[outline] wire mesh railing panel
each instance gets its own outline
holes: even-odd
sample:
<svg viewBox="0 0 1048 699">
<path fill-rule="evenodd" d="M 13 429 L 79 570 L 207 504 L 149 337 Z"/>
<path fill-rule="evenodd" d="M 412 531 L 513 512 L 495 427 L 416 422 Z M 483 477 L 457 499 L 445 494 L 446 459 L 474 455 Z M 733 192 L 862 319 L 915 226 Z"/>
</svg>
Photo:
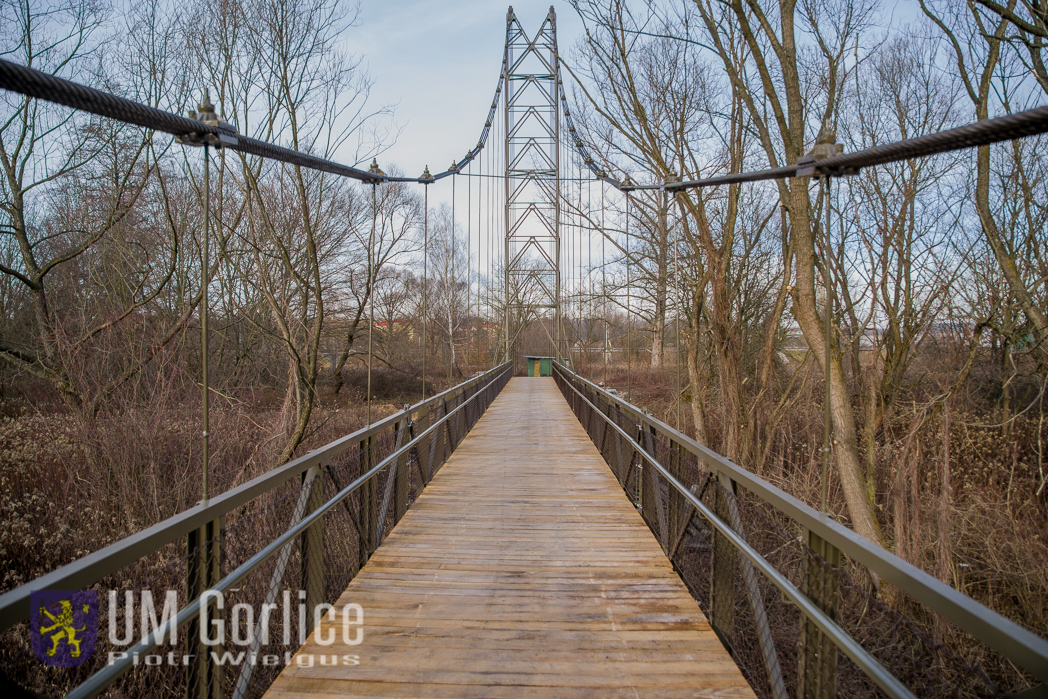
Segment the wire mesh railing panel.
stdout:
<svg viewBox="0 0 1048 699">
<path fill-rule="evenodd" d="M 1022 672 L 1006 654 L 983 645 L 978 657 L 962 654 L 948 644 L 948 633 L 958 633 L 944 615 L 935 612 L 850 558 L 823 538 L 839 525 L 818 519 L 819 531 L 808 529 L 769 501 L 735 483 L 741 472 L 708 468 L 702 448 L 676 432 L 558 365 L 553 374 L 561 391 L 624 490 L 636 507 L 759 697 L 1006 697 L 1037 684 L 1033 674 Z M 925 597 L 948 594 L 933 580 L 915 585 L 914 590 Z M 967 599 L 962 610 L 994 614 Z M 826 619 L 842 633 L 832 637 L 825 627 Z M 1026 641 L 1040 651 L 1035 637 Z M 787 597 L 788 588 L 799 596 Z"/>
<path fill-rule="evenodd" d="M 109 572 L 94 578 L 88 591 L 97 594 L 97 605 L 91 604 L 99 629 L 92 657 L 75 668 L 52 668 L 34 658 L 26 622 L 9 624 L 0 637 L 0 666 L 7 677 L 27 690 L 48 695 L 243 697 L 260 697 L 287 663 L 302 661 L 295 654 L 313 628 L 322 605 L 332 605 L 491 404 L 510 377 L 509 365 L 503 365 L 330 445 L 169 520 L 49 575 L 60 580 L 82 580 L 94 570 L 108 567 Z M 28 590 L 20 587 L 0 599 L 0 613 L 12 616 Z M 151 544 L 158 537 L 170 543 Z"/>
</svg>

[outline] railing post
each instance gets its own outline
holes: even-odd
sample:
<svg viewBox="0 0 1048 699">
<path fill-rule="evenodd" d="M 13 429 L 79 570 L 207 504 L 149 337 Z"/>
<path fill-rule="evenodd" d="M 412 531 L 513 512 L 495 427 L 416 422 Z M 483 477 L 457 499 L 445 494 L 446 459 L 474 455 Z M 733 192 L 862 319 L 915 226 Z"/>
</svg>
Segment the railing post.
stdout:
<svg viewBox="0 0 1048 699">
<path fill-rule="evenodd" d="M 610 408 L 601 412 L 600 419 L 597 419 L 597 423 L 599 432 L 599 443 L 598 447 L 603 457 L 612 469 L 613 473 L 617 476 L 616 467 L 612 465 L 612 459 L 608 442 L 608 436 L 612 431 L 607 420 L 603 419 L 606 414 L 610 413 Z"/>
<path fill-rule="evenodd" d="M 590 405 L 583 403 L 581 407 L 585 411 L 587 416 L 586 429 L 591 438 L 600 450 L 601 445 L 597 443 L 597 431 L 598 433 L 597 422 L 598 418 L 595 414 L 595 409 Z M 597 399 L 598 397 L 587 391 L 593 405 L 597 405 Z"/>
<path fill-rule="evenodd" d="M 710 622 L 714 630 L 729 649 L 733 646 L 734 626 L 734 601 L 735 585 L 736 551 L 728 539 L 714 529 L 711 565 Z M 714 487 L 714 512 L 724 522 L 730 521 L 727 498 L 727 493 L 734 493 L 734 484 L 730 478 L 723 474 L 718 474 L 717 479 L 720 487 Z"/>
<path fill-rule="evenodd" d="M 614 443 L 616 474 L 623 488 L 626 489 L 627 484 L 628 472 L 623 472 L 624 467 L 620 434 L 616 430 L 609 430 Z M 617 403 L 612 403 L 610 419 L 614 425 L 618 425 L 618 418 L 619 411 Z"/>
<path fill-rule="evenodd" d="M 802 617 L 800 632 L 797 699 L 828 699 L 836 696 L 836 672 L 838 661 L 837 646 L 806 617 Z M 806 557 L 805 568 L 801 582 L 801 591 L 831 618 L 836 620 L 839 603 L 839 581 L 836 571 L 840 564 L 840 551 L 810 530 L 807 534 L 807 544 L 815 555 Z"/>
<path fill-rule="evenodd" d="M 679 542 L 682 527 L 687 525 L 686 519 L 688 511 L 683 496 L 671 487 L 668 491 L 667 514 L 667 520 L 672 531 L 667 531 L 668 536 L 666 550 L 668 557 L 672 558 L 672 552 L 677 546 L 668 543 L 671 539 Z M 679 480 L 684 481 L 683 455 L 684 449 L 677 441 L 669 439 L 669 463 L 665 465 L 673 476 Z"/>
<path fill-rule="evenodd" d="M 668 552 L 670 543 L 669 528 L 667 514 L 666 491 L 657 476 L 657 469 L 647 469 L 647 489 L 642 491 L 643 497 L 641 501 L 645 513 L 650 513 L 653 506 L 658 529 L 657 538 L 664 551 Z M 646 424 L 642 419 L 640 428 L 641 439 L 638 440 L 653 462 L 658 462 L 658 457 L 655 438 L 657 434 L 655 426 Z"/>
<path fill-rule="evenodd" d="M 451 406 L 452 401 L 457 401 L 460 394 L 456 393 L 447 400 L 444 405 L 444 431 L 447 438 L 441 453 L 441 465 L 442 467 L 456 447 L 457 443 L 457 436 L 452 427 L 454 420 L 447 417 L 452 410 L 458 406 Z"/>
<path fill-rule="evenodd" d="M 377 527 L 378 510 L 376 478 L 371 478 L 362 484 L 360 491 L 360 516 L 361 522 L 359 552 L 360 566 L 365 565 L 372 551 L 372 545 Z M 374 466 L 376 462 L 374 451 L 376 446 L 375 437 L 371 435 L 361 442 L 359 447 L 360 459 L 360 474 L 364 474 Z"/>
<path fill-rule="evenodd" d="M 312 633 L 314 624 L 314 609 L 324 601 L 325 581 L 324 520 L 322 516 L 300 535 L 301 563 L 301 589 L 305 594 L 304 604 L 306 608 L 305 635 Z M 323 488 L 324 472 L 322 466 L 313 466 L 302 475 L 303 485 L 310 483 L 303 517 L 308 516 L 324 503 Z"/>
<path fill-rule="evenodd" d="M 653 501 L 659 528 L 659 538 L 664 552 L 668 552 L 670 542 L 668 512 L 668 505 L 667 501 L 669 488 L 665 480 L 657 477 L 657 471 L 652 469 L 649 478 L 649 500 Z M 654 461 L 658 461 L 656 442 L 656 427 L 649 425 L 645 431 L 646 437 L 645 447 Z"/>
<path fill-rule="evenodd" d="M 387 522 L 390 518 L 390 511 L 393 510 L 392 525 L 396 524 L 406 507 L 407 493 L 406 487 L 408 459 L 407 455 L 401 454 L 396 457 L 393 464 L 386 467 L 386 479 L 383 490 L 377 523 L 373 535 L 373 550 L 377 550 L 384 538 Z M 399 451 L 406 440 L 407 424 L 410 415 L 409 406 L 405 406 L 401 419 L 394 424 L 394 452 Z"/>
<path fill-rule="evenodd" d="M 423 470 L 423 461 L 422 454 L 424 450 L 419 448 L 420 444 L 416 443 L 410 450 L 409 459 L 409 466 L 412 459 L 413 458 L 419 478 L 420 486 L 417 492 L 409 489 L 409 497 L 412 501 L 416 499 L 418 495 L 428 482 L 425 472 Z M 416 430 L 418 423 L 422 418 L 422 413 L 413 420 L 409 420 L 407 427 L 407 433 L 406 437 L 409 441 L 415 439 L 417 433 Z M 410 478 L 410 467 L 409 469 L 409 480 Z M 405 510 L 408 504 L 405 503 Z"/>
<path fill-rule="evenodd" d="M 394 476 L 396 478 L 394 498 L 394 524 L 400 521 L 406 512 L 409 489 L 410 472 L 409 468 L 410 462 L 409 455 L 405 454 L 397 460 Z M 396 432 L 395 449 L 400 449 L 410 438 L 409 431 L 412 425 L 410 407 L 409 405 L 405 405 L 404 417 L 397 423 Z"/>
<path fill-rule="evenodd" d="M 468 427 L 464 417 L 468 407 L 457 412 L 455 417 L 456 427 L 456 437 L 452 445 L 451 451 L 453 452 L 457 447 L 462 438 L 463 438 Z M 468 388 L 463 388 L 459 395 L 458 406 L 463 406 L 469 395 Z"/>
<path fill-rule="evenodd" d="M 643 518 L 646 519 L 644 516 L 645 511 L 644 504 L 644 487 L 643 480 L 645 472 L 644 465 L 644 453 L 637 453 L 636 477 L 637 489 L 636 503 L 639 507 Z M 642 424 L 636 424 L 636 442 L 646 448 L 645 442 L 644 429 Z"/>
<path fill-rule="evenodd" d="M 653 461 L 655 457 L 651 442 L 651 436 L 642 418 L 639 423 L 636 441 L 643 448 L 643 453 L 638 455 L 639 459 L 638 468 L 638 501 L 641 505 L 645 520 L 648 520 L 648 513 L 652 513 L 654 468 L 644 469 L 645 460 L 644 456 L 649 455 Z M 649 521 L 649 527 L 654 533 L 654 528 Z M 644 478 L 649 478 L 648 483 L 644 484 Z M 658 533 L 655 538 L 658 539 Z"/>
<path fill-rule="evenodd" d="M 195 600 L 217 584 L 221 578 L 224 529 L 224 516 L 206 524 L 188 534 L 187 600 Z M 200 616 L 196 616 L 188 626 L 187 633 L 188 653 L 190 661 L 187 667 L 187 698 L 192 699 L 218 699 L 222 696 L 223 672 L 222 666 L 213 662 L 211 651 L 221 654 L 222 650 L 220 646 L 209 646 L 201 642 Z M 218 611 L 216 599 L 208 605 L 207 618 L 213 618 Z M 202 629 L 206 633 L 210 633 L 212 629 Z"/>
<path fill-rule="evenodd" d="M 445 430 L 438 427 L 430 432 L 430 443 L 428 451 L 429 455 L 428 462 L 426 483 L 428 484 L 432 479 L 437 468 L 436 463 L 436 457 L 438 446 L 444 438 Z M 430 409 L 431 418 L 429 427 L 434 427 L 440 419 L 436 414 L 437 405 Z M 446 401 L 441 404 L 444 414 L 447 415 L 447 404 Z"/>
</svg>

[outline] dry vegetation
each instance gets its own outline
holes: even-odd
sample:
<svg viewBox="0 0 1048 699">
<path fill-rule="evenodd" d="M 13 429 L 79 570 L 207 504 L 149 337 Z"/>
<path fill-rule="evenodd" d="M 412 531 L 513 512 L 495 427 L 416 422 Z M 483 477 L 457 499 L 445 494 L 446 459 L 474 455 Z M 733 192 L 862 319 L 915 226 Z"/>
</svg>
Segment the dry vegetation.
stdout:
<svg viewBox="0 0 1048 699">
<path fill-rule="evenodd" d="M 984 382 L 952 400 L 949 410 L 925 420 L 920 412 L 934 396 L 922 395 L 920 382 L 914 381 L 903 410 L 877 441 L 879 470 L 875 491 L 876 511 L 890 549 L 994 610 L 1042 636 L 1048 635 L 1048 512 L 1044 481 L 1042 404 L 1002 425 L 993 386 L 986 383 L 999 365 L 987 351 L 979 365 Z M 886 583 L 872 598 L 860 568 L 848 565 L 842 617 L 855 637 L 924 696 L 1004 696 L 1030 682 L 1010 664 Z M 822 385 L 816 374 L 810 389 L 796 396 L 759 475 L 816 507 L 820 497 L 822 426 Z M 678 405 L 675 399 L 678 378 L 672 349 L 666 353 L 670 366 L 652 370 L 641 356 L 629 367 L 576 360 L 583 374 L 614 389 L 671 426 L 677 426 Z M 709 397 L 709 438 L 714 446 L 722 439 L 723 411 L 714 386 Z M 878 696 L 850 664 L 839 681 L 857 696 Z M 740 662 L 756 667 L 755 686 L 764 686 L 759 649 L 739 646 Z M 757 537 L 751 543 L 775 557 L 788 540 L 763 541 L 761 523 L 747 522 Z M 835 478 L 831 483 L 830 510 L 842 521 L 847 521 L 847 506 Z M 769 615 L 792 629 L 796 622 L 791 609 L 769 601 Z M 699 582 L 698 597 L 703 600 L 708 576 L 692 568 L 687 557 L 678 563 Z M 687 404 L 681 401 L 680 429 L 691 434 L 693 426 Z M 786 631 L 777 644 L 788 654 L 797 640 Z M 991 683 L 965 680 L 975 671 L 987 673 Z M 800 362 L 789 362 L 783 373 L 805 370 Z M 1036 397 L 1037 383 L 1030 381 L 1027 389 Z M 769 585 L 765 601 L 778 597 Z M 943 653 L 933 660 L 921 653 Z M 909 630 L 896 629 L 904 618 Z"/>
<path fill-rule="evenodd" d="M 7 414 L 0 419 L 0 478 L 2 482 L 0 552 L 4 573 L 2 589 L 7 591 L 118 539 L 190 507 L 200 499 L 200 437 L 199 396 L 193 392 L 177 403 L 144 405 L 120 414 L 107 414 L 86 424 L 58 405 L 44 411 L 17 400 L 6 401 Z M 213 492 L 223 492 L 271 469 L 281 447 L 271 428 L 278 412 L 271 392 L 252 401 L 230 401 L 213 409 L 211 428 Z M 315 412 L 313 429 L 299 446 L 300 454 L 366 426 L 366 404 L 363 398 L 366 375 L 363 371 L 346 372 L 345 388 L 335 397 L 329 389 Z M 421 381 L 395 372 L 376 370 L 373 377 L 373 419 L 384 417 L 421 398 Z M 430 396 L 447 382 L 428 382 Z"/>
<path fill-rule="evenodd" d="M 1048 636 L 1048 399 L 1048 170 L 1043 137 L 869 169 L 831 187 L 806 179 L 665 193 L 652 190 L 600 199 L 565 181 L 565 215 L 608 241 L 608 258 L 566 274 L 564 338 L 578 369 L 808 503 L 819 502 L 825 378 L 835 441 L 830 507 L 842 522 L 1043 636 Z M 233 154 L 210 155 L 210 226 L 203 221 L 202 154 L 151 134 L 3 92 L 0 131 L 0 592 L 195 504 L 200 495 L 200 309 L 210 300 L 212 493 L 225 490 L 365 424 L 365 363 L 373 363 L 372 415 L 383 416 L 420 397 L 423 360 L 431 393 L 500 360 L 503 288 L 467 278 L 470 252 L 446 205 L 426 213 L 419 189 L 400 184 L 363 188 L 325 174 Z M 588 0 L 573 3 L 591 31 L 570 56 L 574 72 L 592 91 L 573 94 L 572 114 L 595 154 L 637 181 L 688 179 L 796 162 L 824 127 L 852 151 L 1043 103 L 1048 81 L 1037 52 L 1048 30 L 1030 2 L 1013 3 L 1025 23 L 973 3 L 920 1 L 919 21 L 891 27 L 876 0 L 655 3 Z M 138 2 L 124 15 L 87 0 L 19 4 L 3 0 L 0 56 L 179 113 L 207 88 L 219 111 L 243 133 L 333 158 L 351 152 L 364 164 L 382 149 L 384 109 L 367 103 L 370 80 L 346 43 L 357 17 L 338 1 Z M 551 354 L 552 323 L 535 320 L 517 335 L 517 354 Z M 944 636 L 953 633 L 887 589 L 881 599 Z M 419 231 L 428 214 L 428 268 L 422 269 Z M 829 321 L 822 296 L 829 285 L 837 298 Z M 211 229 L 211 258 L 203 260 L 204 228 Z"/>
<path fill-rule="evenodd" d="M 873 168 L 827 183 L 802 178 L 680 191 L 638 190 L 618 206 L 614 232 L 620 242 L 605 266 L 576 277 L 598 293 L 574 298 L 569 335 L 578 368 L 658 415 L 731 459 L 812 504 L 820 502 L 824 407 L 828 407 L 833 442 L 832 511 L 855 530 L 1038 633 L 1048 636 L 1048 466 L 1045 461 L 1045 388 L 1048 377 L 1048 272 L 1043 141 L 1038 138 Z M 590 32 L 573 57 L 577 72 L 602 88 L 577 97 L 573 112 L 601 156 L 638 182 L 691 180 L 797 162 L 820 132 L 853 151 L 1044 103 L 1048 81 L 1031 47 L 1048 35 L 1043 16 L 1031 3 L 1014 3 L 1015 14 L 988 9 L 989 3 L 918 2 L 911 22 L 884 30 L 884 7 L 875 2 L 696 2 L 677 5 L 594 0 L 577 4 Z M 880 590 L 887 603 L 943 634 L 941 620 L 917 610 L 890 589 Z M 606 320 L 616 362 L 605 373 L 601 356 Z M 827 323 L 826 288 L 833 296 L 832 320 Z M 599 213 L 580 206 L 580 215 L 599 222 Z M 634 348 L 629 370 L 624 367 L 624 347 Z"/>
</svg>

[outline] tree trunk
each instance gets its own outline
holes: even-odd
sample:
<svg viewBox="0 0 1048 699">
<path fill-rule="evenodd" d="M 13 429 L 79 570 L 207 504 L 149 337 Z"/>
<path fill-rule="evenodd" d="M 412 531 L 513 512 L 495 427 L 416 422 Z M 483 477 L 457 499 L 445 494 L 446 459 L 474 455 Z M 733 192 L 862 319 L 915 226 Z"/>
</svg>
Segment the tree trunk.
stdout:
<svg viewBox="0 0 1048 699">
<path fill-rule="evenodd" d="M 656 250 L 657 260 L 655 295 L 655 305 L 653 319 L 651 356 L 650 365 L 653 369 L 663 367 L 665 353 L 666 321 L 668 297 L 668 264 L 669 252 L 667 219 L 668 215 L 668 207 L 664 197 L 660 194 L 660 200 L 658 214 L 658 241 Z"/>
<path fill-rule="evenodd" d="M 830 358 L 825 355 L 825 338 L 826 326 L 818 311 L 816 299 L 815 242 L 809 210 L 808 181 L 801 179 L 792 179 L 779 191 L 786 190 L 795 253 L 797 282 L 792 291 L 793 301 L 792 312 L 816 361 L 824 371 L 828 360 L 830 368 L 830 409 L 833 432 L 833 453 L 836 457 L 841 486 L 854 529 L 868 539 L 881 543 L 882 537 L 865 483 L 859 449 L 856 425 L 838 343 L 832 341 Z"/>
<path fill-rule="evenodd" d="M 695 289 L 691 311 L 692 317 L 686 340 L 686 362 L 690 388 L 690 404 L 694 427 L 694 438 L 699 442 L 705 445 L 709 445 L 709 438 L 705 405 L 706 379 L 701 370 L 700 356 L 702 352 L 701 335 L 701 320 L 702 308 L 701 289 Z"/>
</svg>

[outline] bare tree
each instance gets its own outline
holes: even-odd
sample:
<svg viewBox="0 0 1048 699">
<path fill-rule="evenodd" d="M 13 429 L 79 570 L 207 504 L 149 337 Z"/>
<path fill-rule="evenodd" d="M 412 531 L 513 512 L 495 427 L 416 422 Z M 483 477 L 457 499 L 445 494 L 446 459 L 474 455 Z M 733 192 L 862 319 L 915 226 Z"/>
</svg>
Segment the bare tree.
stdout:
<svg viewBox="0 0 1048 699">
<path fill-rule="evenodd" d="M 1003 86 L 1005 103 L 999 106 L 1008 108 L 1010 85 L 1002 84 L 1001 75 L 1007 59 L 1002 54 L 1014 16 L 1015 0 L 1009 3 L 1005 14 L 986 17 L 973 5 L 967 8 L 948 7 L 926 0 L 920 0 L 923 11 L 941 31 L 953 49 L 961 83 L 973 107 L 977 119 L 987 119 Z M 1048 317 L 1042 304 L 1037 303 L 1035 286 L 1044 283 L 1034 275 L 1033 287 L 1024 269 L 1024 253 L 1029 247 L 1012 247 L 995 214 L 992 199 L 991 146 L 977 148 L 974 204 L 982 230 L 1009 285 L 1023 312 L 1029 320 L 1038 346 L 1048 349 Z M 1040 64 L 1039 38 L 1031 54 L 1035 64 Z M 1029 179 L 1018 173 L 1018 177 L 1029 183 Z"/>
<path fill-rule="evenodd" d="M 414 251 L 422 217 L 422 204 L 419 197 L 403 183 L 390 183 L 358 195 L 361 205 L 356 208 L 357 215 L 352 226 L 354 244 L 343 251 L 341 280 L 336 300 L 338 309 L 340 334 L 342 338 L 342 351 L 334 365 L 334 390 L 336 394 L 342 389 L 344 367 L 351 357 L 361 357 L 361 351 L 353 346 L 365 321 L 364 315 L 373 298 L 372 285 L 383 279 L 389 267 L 402 255 Z"/>
<path fill-rule="evenodd" d="M 448 377 L 462 376 L 463 372 L 459 365 L 458 345 L 466 309 L 466 264 L 468 252 L 465 245 L 465 237 L 453 224 L 450 207 L 443 203 L 430 217 L 430 250 L 429 255 L 430 281 L 428 288 L 430 295 L 429 310 L 433 317 L 433 324 L 443 341 Z"/>
<path fill-rule="evenodd" d="M 752 0 L 734 0 L 724 3 L 696 0 L 695 7 L 705 33 L 701 42 L 710 46 L 749 116 L 752 132 L 762 147 L 768 167 L 794 163 L 805 152 L 819 123 L 831 123 L 838 110 L 840 91 L 852 67 L 846 60 L 870 20 L 874 4 L 860 0 L 850 0 L 832 5 L 786 0 L 762 4 Z M 806 179 L 778 180 L 779 197 L 785 209 L 787 228 L 795 264 L 795 283 L 790 286 L 791 310 L 818 364 L 830 369 L 830 406 L 838 471 L 853 528 L 870 540 L 882 540 L 869 492 L 866 488 L 856 426 L 839 343 L 831 343 L 831 355 L 825 356 L 825 339 L 830 330 L 817 301 L 818 272 L 816 239 L 819 227 Z M 803 53 L 799 31 L 811 36 L 811 50 Z M 736 34 L 741 39 L 737 47 L 725 39 Z M 819 108 L 813 99 L 818 94 Z"/>
<path fill-rule="evenodd" d="M 171 163 L 148 131 L 95 118 L 5 92 L 6 115 L 0 128 L 0 162 L 3 166 L 2 207 L 8 222 L 3 233 L 14 253 L 0 270 L 21 289 L 29 303 L 0 354 L 8 363 L 50 382 L 69 405 L 93 417 L 111 393 L 141 372 L 190 322 L 194 301 L 146 332 L 143 310 L 161 299 L 179 264 L 186 227 L 171 220 L 164 170 Z M 94 82 L 155 106 L 181 94 L 179 84 L 170 84 L 166 70 L 181 59 L 177 51 L 169 50 L 175 29 L 152 2 L 136 8 L 127 16 L 129 35 L 106 42 L 101 27 L 105 19 L 101 7 L 85 1 L 54 5 L 3 3 L 4 17 L 20 31 L 4 35 L 10 40 L 0 50 L 4 56 L 44 71 Z M 124 343 L 126 325 L 139 325 L 137 340 Z"/>
<path fill-rule="evenodd" d="M 959 228 L 957 181 L 953 174 L 961 156 L 949 155 L 894 164 L 866 171 L 846 183 L 845 198 L 838 213 L 840 234 L 831 256 L 839 302 L 841 337 L 863 405 L 867 488 L 872 495 L 878 470 L 878 442 L 912 365 L 944 309 L 953 301 L 947 291 L 956 277 L 958 265 L 950 243 Z M 842 114 L 841 130 L 850 150 L 860 149 L 870 142 L 904 139 L 949 128 L 956 120 L 956 86 L 937 72 L 939 43 L 904 34 L 879 46 L 862 65 L 854 85 L 854 96 Z"/>
<path fill-rule="evenodd" d="M 328 156 L 366 131 L 374 114 L 366 111 L 370 83 L 357 58 L 344 54 L 335 43 L 356 20 L 356 10 L 328 0 L 304 0 L 290 4 L 273 0 L 254 0 L 224 5 L 221 12 L 207 12 L 215 31 L 206 33 L 197 55 L 209 73 L 223 112 L 230 114 L 238 129 L 269 141 L 285 140 L 291 148 Z M 321 366 L 320 350 L 334 273 L 346 243 L 353 240 L 355 216 L 348 208 L 347 185 L 336 177 L 298 167 L 274 166 L 239 153 L 239 180 L 246 226 L 238 233 L 244 255 L 231 262 L 239 276 L 266 301 L 269 325 L 260 327 L 283 347 L 288 363 L 287 386 L 281 428 L 287 436 L 276 458 L 279 463 L 287 460 L 305 437 L 317 395 L 317 381 Z"/>
<path fill-rule="evenodd" d="M 665 326 L 668 290 L 679 287 L 669 270 L 683 266 L 686 279 L 679 280 L 688 290 L 688 366 L 693 419 L 701 438 L 710 439 L 704 398 L 714 374 L 725 406 L 720 450 L 744 464 L 752 465 L 755 429 L 763 417 L 754 413 L 762 403 L 745 397 L 743 367 L 759 355 L 763 367 L 750 387 L 754 395 L 764 398 L 772 378 L 773 350 L 789 284 L 789 275 L 772 275 L 763 265 L 772 259 L 754 254 L 765 246 L 777 206 L 762 191 L 733 186 L 723 191 L 682 192 L 671 198 L 660 192 L 632 197 L 638 221 L 629 227 L 639 241 L 631 241 L 630 260 L 639 271 L 653 334 L 653 364 L 657 364 Z M 607 87 L 576 107 L 590 134 L 613 160 L 629 159 L 656 181 L 676 178 L 678 169 L 690 179 L 718 171 L 740 169 L 753 160 L 745 145 L 751 123 L 738 90 L 729 84 L 727 100 L 711 80 L 711 70 L 691 42 L 676 40 L 688 32 L 689 18 L 663 19 L 653 10 L 641 17 L 620 1 L 575 3 L 590 28 L 584 56 L 590 80 Z M 760 280 L 779 279 L 778 302 L 771 302 L 775 292 Z M 740 51 L 738 31 L 722 37 Z M 678 254 L 685 264 L 670 265 Z M 715 373 L 701 369 L 709 361 Z M 684 241 L 675 250 L 673 240 Z"/>
</svg>

